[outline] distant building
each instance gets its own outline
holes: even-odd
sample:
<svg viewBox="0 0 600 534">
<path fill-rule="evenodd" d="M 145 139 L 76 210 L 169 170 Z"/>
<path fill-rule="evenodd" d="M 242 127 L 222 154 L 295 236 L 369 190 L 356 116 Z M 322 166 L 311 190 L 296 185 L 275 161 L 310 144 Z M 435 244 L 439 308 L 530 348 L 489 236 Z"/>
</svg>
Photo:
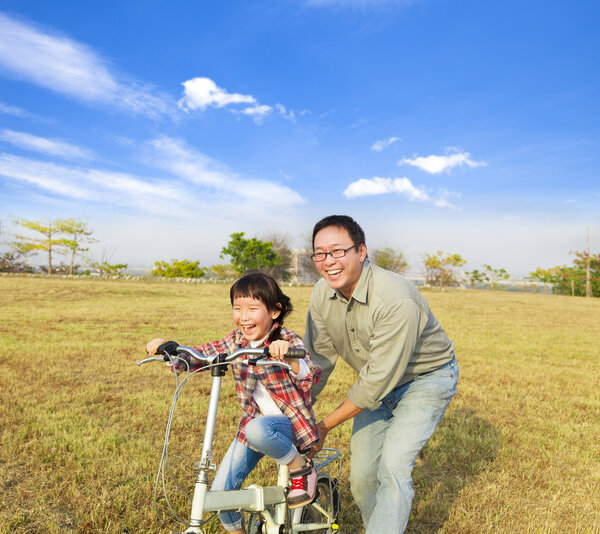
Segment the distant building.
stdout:
<svg viewBox="0 0 600 534">
<path fill-rule="evenodd" d="M 292 252 L 292 258 L 290 270 L 291 275 L 290 279 L 291 283 L 313 285 L 320 277 L 320 276 L 314 265 L 314 263 L 310 256 L 311 252 L 304 249 L 294 249 Z"/>
</svg>

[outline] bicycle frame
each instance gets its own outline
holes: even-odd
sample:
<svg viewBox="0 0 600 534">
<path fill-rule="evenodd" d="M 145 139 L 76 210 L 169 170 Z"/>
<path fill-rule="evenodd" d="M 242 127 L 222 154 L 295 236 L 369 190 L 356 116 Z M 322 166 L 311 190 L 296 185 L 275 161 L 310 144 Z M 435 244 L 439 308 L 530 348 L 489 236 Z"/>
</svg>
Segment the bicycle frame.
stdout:
<svg viewBox="0 0 600 534">
<path fill-rule="evenodd" d="M 204 523 L 202 518 L 205 513 L 230 511 L 232 510 L 253 512 L 261 515 L 261 533 L 266 534 L 292 534 L 320 529 L 337 530 L 335 513 L 330 513 L 316 502 L 293 510 L 288 509 L 286 500 L 289 483 L 289 468 L 279 464 L 277 485 L 264 487 L 257 485 L 252 485 L 239 490 L 209 491 L 209 471 L 216 469 L 213 459 L 212 451 L 221 387 L 222 376 L 226 373 L 227 365 L 242 355 L 265 356 L 264 349 L 240 349 L 230 354 L 207 358 L 189 347 L 179 346 L 177 351 L 209 364 L 212 369 L 212 381 L 200 462 L 198 466 L 199 471 L 195 481 L 188 529 L 179 534 L 203 534 L 202 527 Z M 325 449 L 315 457 L 315 466 L 319 472 L 331 482 L 329 475 L 320 472 L 335 460 L 339 460 L 338 481 L 341 470 L 341 452 L 336 449 Z M 328 520 L 324 523 L 301 523 L 303 510 L 310 506 L 315 507 L 322 516 Z M 259 360 L 256 365 L 276 364 L 287 368 L 291 368 L 286 362 Z M 152 357 L 138 362 L 138 366 L 150 361 L 163 360 L 163 358 Z M 331 503 L 331 511 L 339 509 L 339 503 Z"/>
</svg>

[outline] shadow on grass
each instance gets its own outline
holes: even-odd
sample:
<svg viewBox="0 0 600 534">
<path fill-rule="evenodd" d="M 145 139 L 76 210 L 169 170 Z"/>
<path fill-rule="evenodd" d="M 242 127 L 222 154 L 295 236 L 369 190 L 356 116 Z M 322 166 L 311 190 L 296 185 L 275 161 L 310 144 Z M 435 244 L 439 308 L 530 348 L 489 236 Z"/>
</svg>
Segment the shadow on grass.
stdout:
<svg viewBox="0 0 600 534">
<path fill-rule="evenodd" d="M 460 491 L 465 487 L 494 460 L 500 447 L 500 433 L 491 423 L 477 416 L 476 411 L 468 407 L 448 413 L 420 455 L 413 471 L 413 481 L 415 492 L 411 517 L 405 532 L 423 534 L 437 532 L 448 519 L 449 512 Z"/>
</svg>

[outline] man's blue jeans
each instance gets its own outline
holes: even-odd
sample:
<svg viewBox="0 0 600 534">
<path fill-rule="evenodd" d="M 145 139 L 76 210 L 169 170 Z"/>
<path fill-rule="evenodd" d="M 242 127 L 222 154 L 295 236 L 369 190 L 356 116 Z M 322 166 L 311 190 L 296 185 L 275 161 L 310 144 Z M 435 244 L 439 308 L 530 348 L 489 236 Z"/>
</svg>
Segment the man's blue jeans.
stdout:
<svg viewBox="0 0 600 534">
<path fill-rule="evenodd" d="M 374 410 L 365 410 L 355 416 L 351 444 L 351 474 L 350 478 L 352 494 L 360 509 L 367 534 L 403 533 L 408 521 L 414 493 L 411 474 L 417 456 L 437 427 L 455 393 L 459 374 L 458 363 L 454 359 L 437 370 L 419 376 L 389 393 L 383 400 L 381 406 Z"/>
<path fill-rule="evenodd" d="M 245 479 L 264 455 L 268 455 L 279 463 L 288 465 L 297 454 L 291 422 L 287 417 L 283 416 L 263 416 L 252 419 L 245 427 L 246 440 L 257 450 L 251 448 L 234 439 L 220 465 L 210 490 L 229 490 L 240 489 Z M 243 528 L 243 518 L 239 512 L 224 512 L 219 514 L 224 528 L 229 531 Z"/>
</svg>

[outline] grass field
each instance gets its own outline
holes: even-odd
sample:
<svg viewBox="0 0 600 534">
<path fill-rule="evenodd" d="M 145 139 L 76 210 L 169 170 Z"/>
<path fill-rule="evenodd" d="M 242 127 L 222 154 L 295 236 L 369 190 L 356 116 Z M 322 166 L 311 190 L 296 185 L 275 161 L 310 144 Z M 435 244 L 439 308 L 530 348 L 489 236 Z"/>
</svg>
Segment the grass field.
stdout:
<svg viewBox="0 0 600 534">
<path fill-rule="evenodd" d="M 226 286 L 132 281 L 77 280 L 1 277 L 0 282 L 0 438 L 0 533 L 162 533 L 170 530 L 157 522 L 152 503 L 153 483 L 173 387 L 173 376 L 160 364 L 137 367 L 147 340 L 159 336 L 189 344 L 216 339 L 232 329 Z M 442 423 L 418 459 L 414 472 L 415 500 L 407 533 L 600 533 L 600 300 L 489 291 L 425 291 L 431 307 L 456 345 L 461 371 L 458 393 Z M 209 379 L 201 375 L 189 383 L 179 405 L 171 450 L 176 470 L 190 486 L 194 476 L 191 464 L 199 459 Z M 221 458 L 233 435 L 240 415 L 229 376 L 225 382 L 216 453 Z M 353 372 L 339 365 L 315 411 L 319 417 L 338 404 L 353 381 Z M 340 533 L 351 534 L 364 532 L 357 509 L 346 486 L 343 491 Z M 286 288 L 296 308 L 289 325 L 302 334 L 310 288 Z M 328 443 L 343 450 L 347 477 L 350 423 L 332 431 Z M 268 484 L 275 469 L 271 462 L 263 461 L 253 477 Z M 207 532 L 221 532 L 217 520 Z"/>
</svg>

